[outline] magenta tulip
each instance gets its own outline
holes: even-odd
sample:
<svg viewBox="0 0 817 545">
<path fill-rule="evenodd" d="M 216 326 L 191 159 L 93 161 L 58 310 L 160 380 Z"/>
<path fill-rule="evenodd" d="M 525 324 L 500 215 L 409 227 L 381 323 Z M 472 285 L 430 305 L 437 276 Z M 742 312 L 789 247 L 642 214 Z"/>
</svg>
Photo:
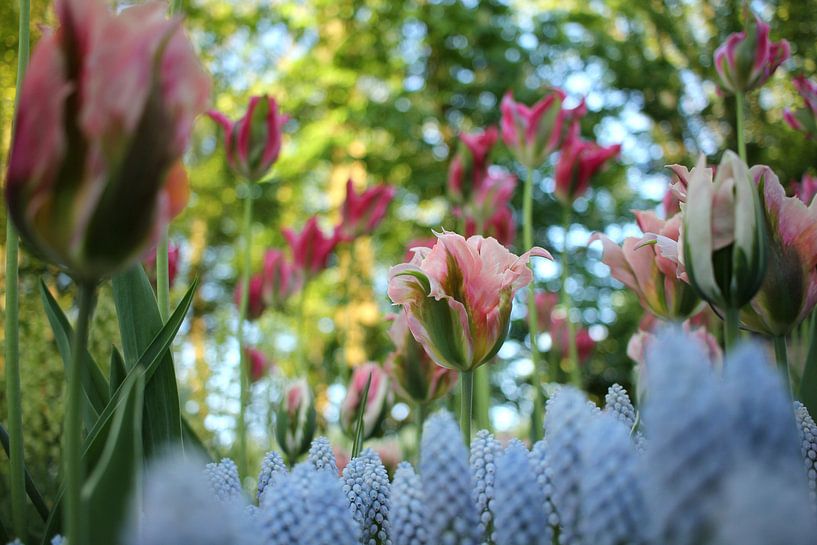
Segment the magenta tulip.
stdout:
<svg viewBox="0 0 817 545">
<path fill-rule="evenodd" d="M 592 141 L 583 140 L 578 134 L 578 124 L 574 126 L 564 144 L 554 174 L 556 187 L 555 194 L 564 204 L 570 204 L 577 198 L 585 193 L 589 187 L 591 178 L 611 159 L 618 155 L 621 148 L 619 144 L 603 147 Z"/>
<path fill-rule="evenodd" d="M 277 249 L 270 249 L 264 254 L 263 271 L 262 296 L 264 304 L 273 308 L 282 309 L 288 298 L 300 289 L 300 278 L 294 267 L 287 259 L 283 252 Z"/>
<path fill-rule="evenodd" d="M 184 202 L 179 195 L 187 183 L 180 162 L 188 142 L 194 118 L 204 110 L 211 86 L 178 19 L 165 17 L 166 6 L 158 2 L 133 6 L 114 15 L 101 0 L 56 0 L 58 29 L 44 36 L 35 49 L 22 88 L 9 161 L 6 191 L 9 213 L 23 240 L 42 257 L 64 268 L 76 278 L 93 281 L 121 270 L 136 261 L 158 240 L 159 234 Z"/>
<path fill-rule="evenodd" d="M 516 233 L 516 224 L 510 202 L 517 184 L 517 177 L 505 172 L 489 172 L 478 189 L 462 207 L 458 207 L 455 211 L 455 215 L 463 217 L 465 224 L 465 236 L 481 235 L 487 237 L 495 237 L 502 245 L 509 245 L 513 243 Z"/>
<path fill-rule="evenodd" d="M 382 367 L 376 363 L 371 362 L 359 366 L 354 369 L 350 383 L 340 409 L 340 418 L 341 426 L 347 434 L 353 437 L 355 433 L 355 424 L 365 388 L 370 376 L 371 378 L 366 405 L 363 411 L 363 438 L 367 439 L 373 436 L 380 424 L 386 416 L 391 402 L 390 379 Z"/>
<path fill-rule="evenodd" d="M 261 350 L 251 347 L 245 347 L 245 354 L 246 360 L 249 364 L 249 371 L 248 375 L 252 383 L 257 382 L 265 377 L 273 368 L 273 364 Z"/>
<path fill-rule="evenodd" d="M 249 288 L 249 293 L 247 307 L 247 319 L 251 320 L 255 320 L 261 317 L 266 309 L 266 307 L 263 296 L 264 284 L 264 279 L 262 275 L 257 274 L 250 277 Z M 241 283 L 237 283 L 234 292 L 234 300 L 236 307 L 240 307 L 242 291 Z"/>
<path fill-rule="evenodd" d="M 431 358 L 440 366 L 463 371 L 471 371 L 491 359 L 501 347 L 508 333 L 513 296 L 521 288 L 528 285 L 532 279 L 532 273 L 527 264 L 532 255 L 553 259 L 547 251 L 535 247 L 517 258 L 494 239 L 474 236 L 467 239 L 455 233 L 445 232 L 437 235 L 438 239 L 433 249 L 417 248 L 411 262 L 391 267 L 388 294 L 394 304 L 402 305 L 407 318 L 409 329 Z"/>
<path fill-rule="evenodd" d="M 246 113 L 238 120 L 234 122 L 222 113 L 212 110 L 208 113 L 212 119 L 218 123 L 224 131 L 225 149 L 228 164 L 232 170 L 247 180 L 254 181 L 260 180 L 269 170 L 278 158 L 281 146 L 283 126 L 289 119 L 279 112 L 277 103 L 274 98 L 265 95 L 251 97 Z"/>
<path fill-rule="evenodd" d="M 349 242 L 362 235 L 371 234 L 384 218 L 389 205 L 393 199 L 396 191 L 393 186 L 385 185 L 376 186 L 365 190 L 359 194 L 354 190 L 354 182 L 349 178 L 346 187 L 346 198 L 341 209 L 341 222 L 336 229 L 338 240 L 342 242 Z"/>
<path fill-rule="evenodd" d="M 460 144 L 457 152 L 449 167 L 448 180 L 448 190 L 449 196 L 454 203 L 461 203 L 467 200 L 481 185 L 484 178 L 487 174 L 488 164 L 488 156 L 497 141 L 498 135 L 496 127 L 489 127 L 483 131 L 471 133 L 463 133 L 459 135 Z"/>
<path fill-rule="evenodd" d="M 787 108 L 784 112 L 784 120 L 794 129 L 804 133 L 810 138 L 817 138 L 817 82 L 808 79 L 801 75 L 793 79 L 793 84 L 805 102 L 806 107 L 793 111 Z"/>
<path fill-rule="evenodd" d="M 745 31 L 731 34 L 727 39 L 715 52 L 714 59 L 715 67 L 721 83 L 722 88 L 732 94 L 743 93 L 761 86 L 769 79 L 780 65 L 790 57 L 790 47 L 787 41 L 773 42 L 769 39 L 770 27 L 754 15 L 754 23 Z"/>
<path fill-rule="evenodd" d="M 318 225 L 316 216 L 312 216 L 307 222 L 302 231 L 298 233 L 289 228 L 283 229 L 283 235 L 291 249 L 294 267 L 302 277 L 304 281 L 309 280 L 326 268 L 329 257 L 334 250 L 338 242 L 337 233 L 327 237 Z"/>
<path fill-rule="evenodd" d="M 809 174 L 804 174 L 800 182 L 794 182 L 795 196 L 808 205 L 811 204 L 817 194 L 817 177 Z"/>
<path fill-rule="evenodd" d="M 562 136 L 565 114 L 561 107 L 565 96 L 561 90 L 554 88 L 548 90 L 544 97 L 531 107 L 515 101 L 510 91 L 506 93 L 501 102 L 501 130 L 503 141 L 517 160 L 530 169 L 539 167 L 557 147 Z"/>
</svg>

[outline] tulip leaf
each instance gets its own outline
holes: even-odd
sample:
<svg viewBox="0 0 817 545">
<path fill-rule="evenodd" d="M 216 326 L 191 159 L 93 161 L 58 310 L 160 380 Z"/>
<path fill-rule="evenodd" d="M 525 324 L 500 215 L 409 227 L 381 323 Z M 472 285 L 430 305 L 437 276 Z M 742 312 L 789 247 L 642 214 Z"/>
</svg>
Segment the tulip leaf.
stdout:
<svg viewBox="0 0 817 545">
<path fill-rule="evenodd" d="M 127 373 L 123 357 L 119 351 L 115 346 L 112 346 L 110 365 L 109 385 L 111 397 L 124 381 Z"/>
<path fill-rule="evenodd" d="M 3 523 L 1 518 L 0 521 L 0 542 L 7 543 L 11 542 L 11 539 Z"/>
<path fill-rule="evenodd" d="M 25 486 L 26 492 L 35 508 L 43 521 L 47 521 L 49 516 L 49 510 L 28 471 L 24 466 L 25 482 Z M 7 431 L 0 424 L 0 443 L 8 457 L 10 450 L 10 440 Z M 2 543 L 3 539 L 0 539 L 0 543 Z"/>
<path fill-rule="evenodd" d="M 91 429 L 94 425 L 99 414 L 110 400 L 108 383 L 97 364 L 86 350 L 83 355 L 84 362 L 81 377 L 85 402 L 83 406 L 83 413 L 87 429 Z M 72 355 L 71 346 L 74 334 L 73 329 L 64 313 L 44 282 L 40 280 L 40 294 L 47 317 L 53 331 L 58 350 L 66 368 L 71 365 Z"/>
<path fill-rule="evenodd" d="M 116 409 L 101 458 L 83 486 L 82 495 L 83 509 L 94 514 L 94 522 L 89 527 L 90 545 L 107 545 L 118 542 L 139 477 L 142 464 L 142 432 L 143 400 L 145 376 L 143 368 L 136 368 L 136 372 L 128 376 L 121 386 L 121 396 L 125 401 Z"/>
<path fill-rule="evenodd" d="M 360 404 L 357 411 L 355 429 L 355 435 L 353 445 L 353 449 L 351 457 L 353 459 L 359 456 L 363 446 L 365 426 L 364 425 L 364 416 L 368 402 L 368 398 L 370 387 L 372 380 L 372 373 L 370 373 L 360 399 Z"/>
<path fill-rule="evenodd" d="M 153 290 L 145 272 L 141 265 L 136 265 L 130 269 L 114 277 L 112 282 L 114 299 L 118 317 L 126 369 L 135 367 L 140 356 L 163 326 Z M 175 371 L 171 352 L 167 350 L 163 355 L 159 366 L 153 379 L 146 385 L 144 403 L 145 416 L 142 427 L 144 436 L 144 453 L 147 460 L 165 444 L 182 442 L 181 416 Z"/>
</svg>

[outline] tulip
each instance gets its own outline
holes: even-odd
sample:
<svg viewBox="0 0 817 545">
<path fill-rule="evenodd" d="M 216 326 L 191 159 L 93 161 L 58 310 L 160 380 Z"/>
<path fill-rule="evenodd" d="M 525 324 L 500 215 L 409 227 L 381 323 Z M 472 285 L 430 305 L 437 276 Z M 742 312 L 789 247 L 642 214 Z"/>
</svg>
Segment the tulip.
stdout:
<svg viewBox="0 0 817 545">
<path fill-rule="evenodd" d="M 281 146 L 283 125 L 288 121 L 288 117 L 280 113 L 275 99 L 267 95 L 251 97 L 247 110 L 239 120 L 234 122 L 222 113 L 212 110 L 208 112 L 209 116 L 221 126 L 224 132 L 225 150 L 228 164 L 232 170 L 242 177 L 250 181 L 260 180 L 269 170 L 278 158 Z"/>
<path fill-rule="evenodd" d="M 259 319 L 266 309 L 263 293 L 264 287 L 264 279 L 262 275 L 253 275 L 250 280 L 249 285 L 249 292 L 247 308 L 247 314 L 246 318 L 250 320 Z M 234 293 L 234 301 L 237 307 L 240 307 L 242 291 L 242 286 L 240 282 L 236 287 Z"/>
<path fill-rule="evenodd" d="M 809 174 L 804 174 L 800 182 L 794 182 L 795 196 L 807 205 L 811 204 L 817 194 L 817 177 Z"/>
<path fill-rule="evenodd" d="M 509 205 L 518 181 L 515 176 L 504 172 L 490 172 L 483 180 L 482 184 L 463 207 L 456 210 L 455 214 L 464 216 L 465 224 L 465 236 L 469 237 L 476 234 L 495 237 L 501 244 L 506 245 L 513 243 L 516 233 L 516 224 L 513 217 L 513 212 Z"/>
<path fill-rule="evenodd" d="M 437 237 L 429 237 L 427 238 L 415 239 L 410 242 L 407 246 L 407 250 L 404 256 L 403 262 L 409 262 L 413 259 L 415 252 L 415 248 L 425 248 L 432 249 L 437 242 Z"/>
<path fill-rule="evenodd" d="M 516 238 L 517 225 L 511 208 L 508 205 L 497 208 L 484 222 L 481 222 L 481 228 L 478 228 L 478 223 L 473 217 L 465 217 L 465 236 L 470 237 L 476 235 L 495 238 L 498 242 L 504 246 L 508 246 L 513 244 Z"/>
<path fill-rule="evenodd" d="M 550 330 L 552 323 L 552 315 L 555 308 L 559 303 L 559 294 L 550 292 L 538 291 L 534 296 L 537 322 L 537 330 L 542 331 L 546 331 Z"/>
<path fill-rule="evenodd" d="M 531 107 L 515 101 L 510 91 L 506 93 L 501 102 L 501 130 L 503 141 L 517 160 L 528 168 L 533 169 L 542 165 L 548 157 L 558 146 L 562 133 L 565 114 L 561 108 L 565 95 L 561 90 L 552 87 L 543 98 Z"/>
<path fill-rule="evenodd" d="M 299 379 L 290 384 L 284 391 L 277 415 L 276 428 L 276 438 L 280 447 L 287 457 L 291 465 L 302 455 L 308 451 L 316 428 L 316 413 L 313 396 L 305 379 Z"/>
<path fill-rule="evenodd" d="M 168 248 L 168 279 L 169 285 L 173 284 L 177 274 L 178 270 L 180 255 L 180 247 L 172 243 L 169 243 Z M 154 286 L 156 285 L 156 252 L 149 252 L 143 262 L 145 268 L 149 279 Z"/>
<path fill-rule="evenodd" d="M 610 268 L 612 277 L 621 282 L 635 293 L 644 309 L 665 320 L 682 320 L 694 312 L 699 306 L 699 300 L 681 272 L 680 277 L 678 263 L 664 256 L 659 248 L 643 243 L 647 240 L 669 240 L 677 244 L 679 238 L 682 221 L 681 215 L 676 215 L 668 220 L 661 220 L 653 212 L 635 212 L 640 229 L 646 234 L 645 239 L 628 236 L 619 247 L 605 235 L 598 233 L 593 234 L 590 241 L 601 240 L 603 245 L 602 261 Z"/>
<path fill-rule="evenodd" d="M 569 349 L 569 334 L 566 316 L 562 313 L 556 313 L 551 318 L 551 323 L 550 332 L 553 348 L 562 354 L 566 354 Z M 580 327 L 575 333 L 575 340 L 579 362 L 584 362 L 590 357 L 595 347 L 596 343 L 586 328 Z"/>
<path fill-rule="evenodd" d="M 437 365 L 430 359 L 423 348 L 414 338 L 409 330 L 406 313 L 399 313 L 395 317 L 389 332 L 390 337 L 395 347 L 394 351 L 388 357 L 385 368 L 391 379 L 393 388 L 400 397 L 419 403 L 426 403 L 442 397 L 447 394 L 456 383 L 457 379 L 457 372 Z"/>
<path fill-rule="evenodd" d="M 292 254 L 294 267 L 301 275 L 304 281 L 309 280 L 326 268 L 328 259 L 338 242 L 337 234 L 328 237 L 323 233 L 318 225 L 316 216 L 312 216 L 307 222 L 300 234 L 288 228 L 283 230 L 283 235 L 290 247 Z"/>
<path fill-rule="evenodd" d="M 60 26 L 55 33 L 46 34 L 36 47 L 22 86 L 7 174 L 6 195 L 10 215 L 24 242 L 36 253 L 67 270 L 76 279 L 90 283 L 128 267 L 154 245 L 179 206 L 186 181 L 180 162 L 196 116 L 205 108 L 211 86 L 177 18 L 166 19 L 164 5 L 155 3 L 133 6 L 114 16 L 100 0 L 57 0 L 56 11 Z"/>
<path fill-rule="evenodd" d="M 461 203 L 466 201 L 474 191 L 478 189 L 487 173 L 487 157 L 498 139 L 497 128 L 489 127 L 483 131 L 471 133 L 463 133 L 459 135 L 460 144 L 457 152 L 449 167 L 447 188 L 451 200 L 456 203 Z"/>
<path fill-rule="evenodd" d="M 714 60 L 715 66 L 723 89 L 733 94 L 741 94 L 761 86 L 770 78 L 778 67 L 790 57 L 790 47 L 787 41 L 773 42 L 769 39 L 770 27 L 755 15 L 753 25 L 746 31 L 731 34 L 723 44 L 715 51 Z"/>
<path fill-rule="evenodd" d="M 273 367 L 273 365 L 263 352 L 253 347 L 247 347 L 244 349 L 245 353 L 245 359 L 249 364 L 249 377 L 251 382 L 254 383 L 262 379 Z"/>
<path fill-rule="evenodd" d="M 794 129 L 804 133 L 810 138 L 817 138 L 817 82 L 808 79 L 801 75 L 793 79 L 793 84 L 805 102 L 806 107 L 793 111 L 788 108 L 784 110 L 784 120 Z"/>
<path fill-rule="evenodd" d="M 355 368 L 345 397 L 340 407 L 340 420 L 342 428 L 350 437 L 354 437 L 357 417 L 366 384 L 371 378 L 366 405 L 363 411 L 363 440 L 367 439 L 373 436 L 387 415 L 391 400 L 389 377 L 381 366 L 375 363 L 371 362 Z"/>
<path fill-rule="evenodd" d="M 450 369 L 472 371 L 494 356 L 503 343 L 508 331 L 513 296 L 521 288 L 529 284 L 532 278 L 531 270 L 526 266 L 532 255 L 552 259 L 551 254 L 536 246 L 518 258 L 492 238 L 473 236 L 467 239 L 455 233 L 445 232 L 437 235 L 438 241 L 432 249 L 416 248 L 412 262 L 392 267 L 389 273 L 388 294 L 394 304 L 402 305 L 407 315 L 409 329 L 428 354 L 437 364 Z"/>
<path fill-rule="evenodd" d="M 603 147 L 594 142 L 581 139 L 578 134 L 578 125 L 574 125 L 574 129 L 570 133 L 563 146 L 554 174 L 556 188 L 555 193 L 564 205 L 569 205 L 578 197 L 584 194 L 589 187 L 591 178 L 604 166 L 606 162 L 619 154 L 621 146 L 617 144 L 611 146 Z"/>
<path fill-rule="evenodd" d="M 741 313 L 741 321 L 746 328 L 773 337 L 782 337 L 787 335 L 809 315 L 817 303 L 817 200 L 808 205 L 796 197 L 788 197 L 774 172 L 767 166 L 753 166 L 749 172 L 761 192 L 768 235 L 769 258 L 766 273 L 759 291 Z"/>
<path fill-rule="evenodd" d="M 293 266 L 287 259 L 283 252 L 277 249 L 270 249 L 265 253 L 263 265 L 262 299 L 264 305 L 281 309 L 289 297 L 300 289 L 299 280 Z"/>
<path fill-rule="evenodd" d="M 395 195 L 395 188 L 387 185 L 382 185 L 368 189 L 359 194 L 355 192 L 353 180 L 348 179 L 346 189 L 346 197 L 341 210 L 342 221 L 336 229 L 338 241 L 349 242 L 364 234 L 371 234 L 384 218 L 388 207 Z"/>
</svg>

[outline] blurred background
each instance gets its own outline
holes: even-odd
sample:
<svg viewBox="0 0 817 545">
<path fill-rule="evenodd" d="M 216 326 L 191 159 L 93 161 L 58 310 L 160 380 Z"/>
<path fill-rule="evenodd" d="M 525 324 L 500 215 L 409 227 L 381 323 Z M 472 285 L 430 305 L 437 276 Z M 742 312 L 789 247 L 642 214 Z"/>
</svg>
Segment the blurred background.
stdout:
<svg viewBox="0 0 817 545">
<path fill-rule="evenodd" d="M 213 106 L 233 117 L 241 115 L 251 94 L 270 93 L 290 117 L 282 153 L 270 180 L 258 187 L 253 230 L 254 270 L 258 271 L 266 248 L 285 248 L 281 227 L 301 229 L 308 217 L 317 213 L 326 232 L 337 223 L 349 176 L 361 187 L 387 182 L 398 189 L 387 218 L 374 234 L 337 249 L 328 268 L 312 282 L 305 303 L 308 350 L 321 424 L 334 431 L 351 366 L 385 359 L 392 346 L 387 334 L 390 304 L 385 292 L 389 267 L 402 261 L 410 242 L 456 226 L 446 194 L 447 171 L 460 133 L 498 124 L 501 95 L 510 89 L 521 102 L 533 103 L 550 84 L 566 90 L 568 107 L 585 97 L 589 113 L 582 121 L 583 133 L 604 145 L 622 143 L 621 158 L 594 180 L 592 189 L 575 203 L 573 224 L 567 233 L 562 227 L 559 205 L 553 196 L 552 165 L 535 174 L 535 242 L 557 254 L 566 244 L 573 263 L 568 289 L 577 307 L 575 317 L 595 344 L 582 369 L 586 387 L 597 400 L 613 381 L 630 386 L 633 365 L 626 355 L 627 343 L 643 316 L 635 296 L 609 277 L 609 269 L 600 262 L 600 244 L 587 245 L 592 231 L 603 231 L 616 241 L 639 233 L 630 210 L 657 208 L 669 182 L 668 163 L 692 165 L 700 153 L 719 159 L 721 150 L 735 147 L 733 105 L 717 93 L 711 54 L 729 33 L 739 29 L 738 0 L 487 0 L 367 0 L 185 0 L 186 25 L 214 82 Z M 229 453 L 238 405 L 238 348 L 234 338 L 237 314 L 234 302 L 242 186 L 227 170 L 216 124 L 201 117 L 187 161 L 192 191 L 187 209 L 171 224 L 171 241 L 181 251 L 172 296 L 177 300 L 195 276 L 201 281 L 190 314 L 174 346 L 183 412 L 215 454 Z M 46 497 L 56 492 L 61 421 L 62 367 L 36 288 L 42 277 L 67 311 L 74 297 L 69 279 L 23 253 L 21 268 L 21 343 L 26 461 Z M 750 162 L 770 164 L 786 184 L 817 165 L 817 147 L 782 123 L 783 106 L 800 105 L 790 75 L 817 73 L 817 11 L 812 0 L 751 1 L 751 7 L 772 26 L 772 39 L 788 39 L 794 56 L 759 93 L 750 95 L 747 131 Z M 254 460 L 274 445 L 269 407 L 279 399 L 281 383 L 292 377 L 296 340 L 295 300 L 281 310 L 269 310 L 250 327 L 250 342 L 273 362 L 265 377 L 254 384 L 249 418 Z M 493 365 L 491 423 L 499 433 L 524 433 L 532 403 L 531 375 L 523 292 L 516 303 L 510 337 Z M 5 172 L 13 110 L 17 43 L 16 1 L 0 2 L 0 169 Z M 92 353 L 104 365 L 119 337 L 109 290 L 103 286 L 92 330 Z M 557 292 L 560 271 L 558 262 L 537 262 L 537 289 Z M 34 41 L 54 19 L 49 2 L 33 0 Z M 385 424 L 386 432 L 398 431 L 409 415 L 409 406 L 397 402 Z M 507 151 L 498 144 L 491 160 L 522 177 Z M 5 462 L 0 463 L 0 510 L 8 496 Z M 0 372 L 0 423 L 5 420 L 3 376 Z M 554 341 L 544 332 L 538 344 L 547 353 Z M 520 185 L 513 199 L 518 219 L 522 194 Z"/>
</svg>

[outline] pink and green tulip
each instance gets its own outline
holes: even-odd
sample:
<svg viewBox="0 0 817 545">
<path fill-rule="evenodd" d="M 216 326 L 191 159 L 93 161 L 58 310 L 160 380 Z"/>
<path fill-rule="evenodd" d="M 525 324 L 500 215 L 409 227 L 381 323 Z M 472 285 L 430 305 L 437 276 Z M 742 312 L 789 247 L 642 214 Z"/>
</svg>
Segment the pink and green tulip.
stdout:
<svg viewBox="0 0 817 545">
<path fill-rule="evenodd" d="M 802 177 L 800 182 L 794 182 L 795 196 L 807 205 L 811 204 L 817 194 L 817 176 L 809 174 L 804 174 Z"/>
<path fill-rule="evenodd" d="M 116 272 L 139 260 L 156 242 L 167 224 L 186 202 L 186 176 L 180 162 L 196 116 L 206 108 L 211 81 L 203 71 L 178 18 L 167 19 L 162 3 L 136 5 L 115 15 L 99 0 L 58 0 L 55 8 L 60 25 L 55 32 L 46 34 L 35 49 L 22 88 L 9 161 L 6 194 L 10 214 L 23 240 L 44 258 L 64 268 L 77 279 L 92 281 Z"/>
<path fill-rule="evenodd" d="M 316 413 L 313 395 L 305 379 L 298 379 L 290 384 L 284 391 L 280 406 L 277 414 L 276 425 L 276 438 L 280 448 L 284 452 L 291 464 L 307 451 L 313 438 L 316 427 Z"/>
<path fill-rule="evenodd" d="M 390 387 L 390 378 L 383 368 L 376 363 L 371 362 L 356 367 L 354 371 L 344 399 L 340 409 L 340 421 L 342 429 L 350 436 L 354 436 L 356 420 L 366 385 L 371 377 L 366 406 L 363 411 L 363 439 L 367 439 L 373 436 L 377 429 L 388 413 L 392 398 Z"/>
<path fill-rule="evenodd" d="M 793 78 L 794 86 L 805 102 L 807 108 L 801 108 L 793 111 L 787 108 L 784 112 L 784 119 L 790 127 L 798 131 L 805 133 L 807 137 L 812 139 L 817 138 L 817 82 L 808 79 L 803 75 Z"/>
<path fill-rule="evenodd" d="M 790 47 L 786 39 L 775 43 L 769 38 L 770 27 L 754 15 L 754 22 L 747 30 L 731 34 L 727 39 L 715 52 L 714 61 L 722 89 L 732 94 L 741 94 L 762 86 L 773 74 L 778 67 L 790 57 Z"/>
<path fill-rule="evenodd" d="M 530 169 L 540 167 L 551 153 L 556 150 L 561 139 L 566 113 L 561 109 L 565 95 L 561 90 L 554 88 L 548 90 L 544 97 L 531 107 L 515 101 L 510 91 L 506 93 L 501 102 L 501 132 L 503 140 L 510 151 L 519 162 Z"/>
<path fill-rule="evenodd" d="M 394 187 L 384 184 L 367 189 L 359 194 L 355 191 L 353 179 L 348 179 L 346 187 L 346 198 L 341 209 L 341 222 L 336 229 L 338 240 L 342 242 L 349 242 L 362 235 L 371 234 L 384 218 L 389 205 L 393 199 L 396 191 Z"/>
<path fill-rule="evenodd" d="M 388 293 L 393 303 L 403 306 L 409 329 L 435 363 L 447 368 L 463 371 L 472 371 L 492 358 L 500 348 L 508 333 L 513 296 L 519 289 L 528 285 L 532 279 L 532 273 L 527 264 L 532 255 L 553 259 L 546 250 L 536 247 L 517 257 L 492 238 L 473 236 L 467 239 L 455 233 L 445 232 L 437 235 L 437 241 L 432 249 L 416 248 L 412 262 L 395 266 L 390 270 Z"/>
</svg>

